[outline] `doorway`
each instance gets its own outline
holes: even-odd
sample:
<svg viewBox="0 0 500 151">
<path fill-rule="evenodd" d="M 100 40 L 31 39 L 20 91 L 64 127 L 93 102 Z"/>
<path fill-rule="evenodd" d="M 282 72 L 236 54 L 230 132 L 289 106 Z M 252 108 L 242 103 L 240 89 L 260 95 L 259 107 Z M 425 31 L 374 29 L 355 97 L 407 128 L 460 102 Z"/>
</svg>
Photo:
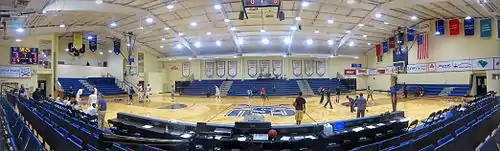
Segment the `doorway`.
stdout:
<svg viewBox="0 0 500 151">
<path fill-rule="evenodd" d="M 39 80 L 38 83 L 38 88 L 40 89 L 41 95 L 42 93 L 45 97 L 47 95 L 46 90 L 47 84 L 46 80 Z"/>
<path fill-rule="evenodd" d="M 476 87 L 477 93 L 475 94 L 480 95 L 485 95 L 487 92 L 486 77 L 487 76 L 476 76 Z"/>
</svg>

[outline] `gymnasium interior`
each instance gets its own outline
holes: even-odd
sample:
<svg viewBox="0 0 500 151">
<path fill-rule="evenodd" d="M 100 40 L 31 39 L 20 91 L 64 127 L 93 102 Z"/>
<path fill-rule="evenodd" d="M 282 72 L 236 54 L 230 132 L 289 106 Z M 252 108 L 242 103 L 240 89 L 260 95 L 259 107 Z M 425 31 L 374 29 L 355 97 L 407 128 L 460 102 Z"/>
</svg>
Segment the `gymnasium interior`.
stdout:
<svg viewBox="0 0 500 151">
<path fill-rule="evenodd" d="M 258 151 L 262 150 L 303 151 L 500 151 L 500 0 L 0 0 L 0 151 Z"/>
</svg>

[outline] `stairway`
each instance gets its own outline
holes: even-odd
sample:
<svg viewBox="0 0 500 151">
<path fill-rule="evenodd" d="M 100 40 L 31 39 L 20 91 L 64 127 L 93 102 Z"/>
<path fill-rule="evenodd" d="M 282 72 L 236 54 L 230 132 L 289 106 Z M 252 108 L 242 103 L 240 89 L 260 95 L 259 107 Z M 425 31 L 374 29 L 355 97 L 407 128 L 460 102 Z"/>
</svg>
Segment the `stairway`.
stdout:
<svg viewBox="0 0 500 151">
<path fill-rule="evenodd" d="M 445 87 L 445 89 L 444 87 L 438 95 L 439 96 L 449 96 L 453 90 L 455 88 L 453 87 Z"/>
<path fill-rule="evenodd" d="M 297 83 L 300 89 L 300 90 L 303 94 L 304 95 L 314 95 L 314 93 L 307 80 L 296 80 Z"/>
<path fill-rule="evenodd" d="M 228 92 L 230 89 L 233 83 L 233 81 L 223 81 L 221 85 L 220 86 L 221 96 L 227 96 Z"/>
</svg>

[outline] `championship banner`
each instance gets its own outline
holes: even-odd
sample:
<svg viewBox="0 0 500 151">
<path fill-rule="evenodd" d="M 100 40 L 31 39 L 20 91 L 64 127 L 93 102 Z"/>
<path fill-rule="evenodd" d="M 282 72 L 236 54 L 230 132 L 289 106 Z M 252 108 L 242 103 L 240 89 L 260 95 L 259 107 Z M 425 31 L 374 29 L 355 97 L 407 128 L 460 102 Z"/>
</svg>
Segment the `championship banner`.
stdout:
<svg viewBox="0 0 500 151">
<path fill-rule="evenodd" d="M 415 37 L 415 30 L 412 28 L 407 28 L 407 41 L 409 42 L 414 41 Z"/>
<path fill-rule="evenodd" d="M 205 64 L 205 75 L 210 78 L 214 75 L 214 62 L 212 61 L 206 61 Z"/>
<path fill-rule="evenodd" d="M 421 23 L 418 25 L 418 33 L 426 33 L 431 31 L 431 22 L 429 21 L 425 21 Z"/>
<path fill-rule="evenodd" d="M 237 74 L 237 61 L 228 61 L 228 75 L 231 77 L 235 77 Z"/>
<path fill-rule="evenodd" d="M 407 65 L 407 67 L 406 72 L 409 73 L 423 73 L 427 72 L 427 64 L 411 64 Z"/>
<path fill-rule="evenodd" d="M 480 21 L 480 37 L 491 37 L 492 33 L 491 24 L 491 19 L 483 19 L 481 20 Z"/>
<path fill-rule="evenodd" d="M 282 67 L 283 69 L 282 64 L 283 66 L 282 62 L 283 64 L 282 60 L 272 60 L 273 74 L 276 76 L 281 76 L 282 74 Z"/>
<path fill-rule="evenodd" d="M 79 49 L 83 47 L 83 33 L 81 32 L 74 32 L 73 35 L 73 47 L 78 50 Z"/>
<path fill-rule="evenodd" d="M 90 35 L 89 38 L 91 39 L 88 39 L 89 45 L 89 49 L 93 52 L 95 52 L 97 49 L 97 35 Z"/>
<path fill-rule="evenodd" d="M 388 74 L 393 74 L 394 72 L 394 68 L 396 67 L 390 66 L 386 67 L 385 68 L 385 73 Z"/>
<path fill-rule="evenodd" d="M 492 58 L 488 58 L 484 59 L 477 59 L 473 60 L 473 70 L 493 70 L 494 68 L 494 59 Z"/>
<path fill-rule="evenodd" d="M 3 78 L 30 78 L 31 76 L 31 67 L 27 66 L 0 66 L 0 77 Z"/>
<path fill-rule="evenodd" d="M 292 60 L 292 67 L 293 75 L 297 76 L 297 77 L 301 75 L 302 73 L 302 60 Z"/>
<path fill-rule="evenodd" d="M 308 76 L 312 76 L 314 73 L 314 69 L 312 68 L 314 68 L 313 64 L 313 60 L 304 60 L 305 72 L 306 75 Z"/>
<path fill-rule="evenodd" d="M 464 19 L 464 36 L 473 36 L 475 33 L 475 19 L 473 18 L 469 19 Z"/>
<path fill-rule="evenodd" d="M 440 36 L 445 34 L 444 20 L 443 19 L 439 19 L 435 21 L 435 28 L 436 30 L 435 35 Z"/>
<path fill-rule="evenodd" d="M 496 70 L 500 70 L 500 58 L 494 58 L 494 69 Z"/>
<path fill-rule="evenodd" d="M 451 35 L 459 35 L 460 33 L 460 20 L 457 18 L 453 19 L 451 19 L 448 21 L 449 33 Z"/>
<path fill-rule="evenodd" d="M 386 74 L 386 68 L 379 68 L 375 71 L 377 71 L 377 74 Z"/>
<path fill-rule="evenodd" d="M 389 46 L 387 41 L 383 41 L 382 43 L 382 47 L 383 53 L 387 53 L 389 50 Z"/>
<path fill-rule="evenodd" d="M 437 68 L 436 70 L 437 66 L 435 62 L 431 62 L 433 63 L 428 63 L 427 66 L 427 72 L 436 72 Z"/>
<path fill-rule="evenodd" d="M 460 60 L 458 61 L 453 61 L 453 71 L 468 71 L 472 70 L 473 67 L 472 60 Z"/>
<path fill-rule="evenodd" d="M 120 54 L 120 50 L 121 44 L 120 40 L 114 40 L 113 44 L 114 42 L 114 48 L 113 49 L 115 54 L 118 55 Z"/>
<path fill-rule="evenodd" d="M 347 76 L 352 76 L 357 75 L 357 70 L 355 69 L 345 69 L 344 71 L 344 75 Z"/>
<path fill-rule="evenodd" d="M 500 39 L 500 19 L 497 19 L 497 38 Z"/>
<path fill-rule="evenodd" d="M 324 60 L 318 60 L 320 61 L 316 61 L 316 72 L 318 75 L 318 76 L 322 77 L 326 72 L 326 61 Z"/>
<path fill-rule="evenodd" d="M 260 60 L 259 63 L 260 63 L 259 70 L 260 68 L 260 73 L 264 75 L 265 75 L 269 74 L 270 70 L 269 64 L 269 60 Z"/>
<path fill-rule="evenodd" d="M 248 60 L 247 63 L 247 71 L 249 76 L 251 77 L 255 77 L 257 74 L 257 60 Z"/>
<path fill-rule="evenodd" d="M 396 47 L 395 42 L 395 37 L 390 37 L 389 40 L 389 49 L 395 48 Z"/>
<path fill-rule="evenodd" d="M 216 72 L 219 78 L 222 78 L 225 74 L 225 61 L 217 61 L 216 64 Z"/>
<path fill-rule="evenodd" d="M 188 62 L 184 62 L 182 65 L 183 71 L 182 69 L 182 74 L 185 78 L 186 77 L 190 76 L 190 63 Z"/>
</svg>

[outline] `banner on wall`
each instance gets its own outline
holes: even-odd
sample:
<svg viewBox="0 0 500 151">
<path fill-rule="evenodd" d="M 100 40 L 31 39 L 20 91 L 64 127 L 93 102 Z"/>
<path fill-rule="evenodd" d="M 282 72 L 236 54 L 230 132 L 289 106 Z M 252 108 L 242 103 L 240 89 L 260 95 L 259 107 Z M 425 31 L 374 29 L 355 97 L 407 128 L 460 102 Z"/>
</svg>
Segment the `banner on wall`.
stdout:
<svg viewBox="0 0 500 151">
<path fill-rule="evenodd" d="M 494 58 L 494 69 L 496 70 L 500 70 L 500 57 L 498 58 Z"/>
<path fill-rule="evenodd" d="M 185 78 L 186 77 L 190 76 L 190 63 L 188 62 L 184 62 L 182 65 L 183 71 L 182 69 L 182 74 Z"/>
<path fill-rule="evenodd" d="M 457 18 L 453 19 L 451 19 L 448 21 L 449 27 L 448 25 L 449 29 L 449 34 L 452 35 L 459 35 L 460 33 L 460 20 Z"/>
<path fill-rule="evenodd" d="M 436 29 L 435 35 L 440 36 L 445 34 L 444 20 L 443 19 L 439 19 L 435 21 L 435 31 Z"/>
<path fill-rule="evenodd" d="M 344 71 L 344 75 L 348 76 L 352 76 L 357 75 L 357 69 L 345 69 Z"/>
<path fill-rule="evenodd" d="M 393 74 L 394 72 L 394 67 L 392 66 L 387 66 L 389 67 L 385 67 L 385 73 L 388 74 Z"/>
<path fill-rule="evenodd" d="M 492 70 L 494 67 L 494 62 L 493 58 L 487 58 L 485 59 L 475 59 L 472 61 L 473 65 L 473 70 Z"/>
<path fill-rule="evenodd" d="M 88 36 L 91 38 L 89 40 L 88 38 L 89 48 L 92 52 L 95 52 L 97 49 L 97 35 L 93 34 L 92 34 Z"/>
<path fill-rule="evenodd" d="M 475 19 L 473 18 L 469 19 L 465 19 L 464 22 L 464 36 L 473 36 L 475 33 Z"/>
<path fill-rule="evenodd" d="M 444 62 L 437 62 L 436 65 L 436 72 L 441 72 L 452 71 L 454 70 L 453 66 L 453 62 L 451 61 L 448 61 Z"/>
<path fill-rule="evenodd" d="M 219 78 L 222 78 L 225 74 L 225 61 L 217 61 L 216 64 L 216 70 L 217 70 L 216 72 Z"/>
<path fill-rule="evenodd" d="M 492 32 L 491 25 L 491 19 L 481 19 L 480 22 L 480 37 L 491 37 Z"/>
<path fill-rule="evenodd" d="M 411 28 L 407 28 L 407 41 L 412 42 L 410 41 L 414 41 L 415 37 L 415 29 Z"/>
<path fill-rule="evenodd" d="M 407 71 L 405 72 L 410 73 L 423 73 L 427 72 L 428 65 L 426 64 L 409 64 L 408 66 L 407 64 L 407 69 L 406 69 Z"/>
<path fill-rule="evenodd" d="M 302 74 L 302 60 L 292 60 L 292 70 L 294 75 L 298 77 L 299 76 Z"/>
<path fill-rule="evenodd" d="M 386 68 L 378 68 L 377 70 L 377 74 L 386 74 Z"/>
<path fill-rule="evenodd" d="M 497 38 L 500 39 L 500 19 L 497 19 Z"/>
<path fill-rule="evenodd" d="M 0 66 L 0 77 L 3 78 L 30 78 L 32 73 L 31 71 L 31 67 L 23 66 Z"/>
<path fill-rule="evenodd" d="M 260 73 L 264 75 L 270 74 L 269 73 L 270 70 L 269 65 L 269 60 L 260 60 L 259 62 L 260 64 L 260 68 L 259 66 L 260 70 Z"/>
<path fill-rule="evenodd" d="M 281 76 L 282 74 L 282 62 L 283 64 L 282 60 L 272 60 L 273 74 L 276 76 Z"/>
<path fill-rule="evenodd" d="M 428 63 L 427 66 L 427 72 L 436 72 L 436 63 L 434 62 L 430 63 Z"/>
<path fill-rule="evenodd" d="M 351 64 L 351 68 L 362 68 L 362 64 L 353 64 L 355 63 Z"/>
<path fill-rule="evenodd" d="M 369 72 L 368 69 L 358 69 L 356 73 L 357 75 L 362 76 L 370 74 L 367 72 Z"/>
<path fill-rule="evenodd" d="M 237 74 L 237 61 L 228 61 L 228 75 L 231 77 L 235 77 Z"/>
<path fill-rule="evenodd" d="M 206 61 L 205 64 L 205 75 L 209 78 L 211 78 L 214 74 L 214 62 L 212 61 Z"/>
<path fill-rule="evenodd" d="M 382 44 L 382 49 L 383 53 L 387 53 L 389 50 L 389 48 L 388 41 L 383 41 Z"/>
<path fill-rule="evenodd" d="M 368 69 L 368 74 L 371 75 L 377 75 L 377 69 Z"/>
<path fill-rule="evenodd" d="M 305 72 L 306 75 L 308 76 L 312 76 L 314 72 L 314 69 L 313 60 L 304 60 Z"/>
<path fill-rule="evenodd" d="M 249 76 L 251 77 L 255 77 L 257 74 L 257 60 L 248 60 L 247 63 L 247 71 Z"/>
<path fill-rule="evenodd" d="M 121 47 L 120 49 L 121 45 L 121 41 L 119 40 L 114 40 L 113 43 L 114 44 L 113 47 L 114 53 L 117 55 L 119 55 L 121 51 L 120 52 Z"/>
<path fill-rule="evenodd" d="M 453 61 L 453 71 L 468 71 L 472 70 L 473 66 L 472 60 L 459 60 L 457 61 Z"/>
<path fill-rule="evenodd" d="M 318 75 L 318 76 L 322 77 L 326 72 L 326 61 L 324 60 L 318 60 L 320 61 L 316 61 L 316 72 Z"/>
</svg>

